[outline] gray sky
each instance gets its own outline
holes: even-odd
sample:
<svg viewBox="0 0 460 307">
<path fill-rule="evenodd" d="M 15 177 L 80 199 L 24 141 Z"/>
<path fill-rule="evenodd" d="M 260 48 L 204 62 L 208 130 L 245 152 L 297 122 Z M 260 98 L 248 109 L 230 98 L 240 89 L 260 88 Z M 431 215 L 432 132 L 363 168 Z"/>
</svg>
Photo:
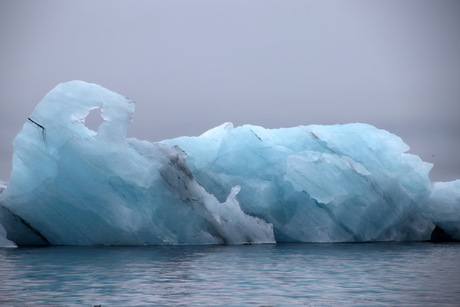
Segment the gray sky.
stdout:
<svg viewBox="0 0 460 307">
<path fill-rule="evenodd" d="M 430 178 L 443 181 L 460 178 L 460 1 L 453 0 L 319 1 L 239 1 L 126 1 L 108 0 L 50 1 L 0 0 L 0 179 L 6 180 L 10 178 L 13 139 L 37 104 L 47 92 L 59 83 L 77 79 L 98 84 L 136 100 L 136 113 L 127 136 L 154 141 L 186 135 L 197 135 L 226 121 L 239 125 L 249 123 L 271 128 L 302 125 L 365 122 L 399 135 L 411 148 L 410 152 L 435 165 Z"/>
</svg>

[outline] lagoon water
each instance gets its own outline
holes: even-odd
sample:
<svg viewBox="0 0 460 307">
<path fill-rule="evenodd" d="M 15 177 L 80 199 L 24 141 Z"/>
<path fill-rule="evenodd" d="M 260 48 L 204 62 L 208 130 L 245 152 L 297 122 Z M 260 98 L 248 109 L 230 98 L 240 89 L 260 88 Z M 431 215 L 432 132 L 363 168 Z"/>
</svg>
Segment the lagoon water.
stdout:
<svg viewBox="0 0 460 307">
<path fill-rule="evenodd" d="M 0 306 L 78 306 L 209 305 L 251 305 L 362 306 L 376 305 L 389 306 L 457 306 L 460 302 L 460 243 L 370 243 L 366 244 L 281 244 L 230 246 L 160 246 L 138 247 L 42 247 L 11 249 L 0 249 Z"/>
</svg>

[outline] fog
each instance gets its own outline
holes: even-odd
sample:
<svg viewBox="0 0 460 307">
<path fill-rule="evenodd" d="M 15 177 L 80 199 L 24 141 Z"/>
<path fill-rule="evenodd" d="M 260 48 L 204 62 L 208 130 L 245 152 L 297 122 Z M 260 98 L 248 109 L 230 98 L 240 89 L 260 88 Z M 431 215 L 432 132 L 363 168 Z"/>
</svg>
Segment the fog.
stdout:
<svg viewBox="0 0 460 307">
<path fill-rule="evenodd" d="M 411 147 L 410 152 L 435 165 L 430 175 L 433 180 L 447 181 L 460 178 L 460 42 L 460 1 L 397 0 L 377 1 L 183 1 L 19 1 L 0 1 L 0 179 L 8 180 L 11 173 L 12 141 L 34 108 L 47 92 L 59 83 L 77 79 L 98 84 L 136 100 L 136 114 L 127 136 L 154 141 L 186 135 L 197 135 L 228 120 L 238 126 L 247 123 L 272 128 L 314 124 L 368 123 L 397 134 Z"/>
</svg>

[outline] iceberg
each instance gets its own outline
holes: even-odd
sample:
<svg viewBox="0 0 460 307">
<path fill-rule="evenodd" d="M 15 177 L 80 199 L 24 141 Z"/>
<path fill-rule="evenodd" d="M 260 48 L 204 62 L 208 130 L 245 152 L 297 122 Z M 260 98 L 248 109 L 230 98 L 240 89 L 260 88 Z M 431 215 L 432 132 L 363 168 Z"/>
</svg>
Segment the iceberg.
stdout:
<svg viewBox="0 0 460 307">
<path fill-rule="evenodd" d="M 0 246 L 9 247 L 28 245 L 156 245 L 197 244 L 240 244 L 290 242 L 340 242 L 417 241 L 430 240 L 435 232 L 454 240 L 460 240 L 460 180 L 446 183 L 433 183 L 427 178 L 432 165 L 406 152 L 410 149 L 398 136 L 366 124 L 355 124 L 322 126 L 316 125 L 277 129 L 271 129 L 250 125 L 235 127 L 228 122 L 196 137 L 181 137 L 155 143 L 126 137 L 126 131 L 133 118 L 135 103 L 130 99 L 99 86 L 81 81 L 61 83 L 47 94 L 34 110 L 14 140 L 13 166 L 10 182 L 0 184 Z M 100 109 L 103 121 L 95 132 L 85 125 L 85 120 L 92 109 Z"/>
</svg>

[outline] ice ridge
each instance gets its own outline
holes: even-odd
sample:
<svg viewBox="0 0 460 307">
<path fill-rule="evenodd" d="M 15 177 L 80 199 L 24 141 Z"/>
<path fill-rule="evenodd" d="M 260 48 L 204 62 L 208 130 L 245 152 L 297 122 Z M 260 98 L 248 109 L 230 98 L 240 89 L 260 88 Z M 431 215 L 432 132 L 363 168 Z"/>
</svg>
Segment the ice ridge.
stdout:
<svg viewBox="0 0 460 307">
<path fill-rule="evenodd" d="M 228 122 L 196 137 L 182 137 L 155 143 L 125 137 L 134 113 L 134 101 L 97 85 L 76 81 L 59 84 L 39 103 L 14 140 L 13 169 L 9 183 L 0 183 L 0 246 L 11 247 L 18 245 L 150 245 L 177 244 L 234 244 L 292 242 L 422 241 L 431 239 L 435 231 L 453 240 L 460 240 L 460 180 L 444 183 L 433 183 L 427 178 L 432 165 L 407 152 L 409 148 L 398 136 L 366 124 L 355 124 L 324 126 L 316 125 L 277 129 L 248 125 L 237 127 Z M 104 121 L 95 132 L 85 126 L 85 118 L 94 108 L 99 108 Z"/>
</svg>

